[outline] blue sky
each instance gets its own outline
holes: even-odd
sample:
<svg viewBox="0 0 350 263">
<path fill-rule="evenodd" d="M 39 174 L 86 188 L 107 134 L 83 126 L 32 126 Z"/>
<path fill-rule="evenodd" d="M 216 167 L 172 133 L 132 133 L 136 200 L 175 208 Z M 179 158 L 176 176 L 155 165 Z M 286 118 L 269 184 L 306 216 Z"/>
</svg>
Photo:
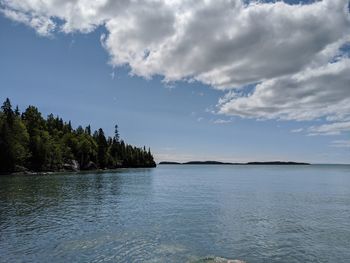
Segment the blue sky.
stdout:
<svg viewBox="0 0 350 263">
<path fill-rule="evenodd" d="M 95 27 L 84 32 L 73 30 L 49 32 L 43 31 L 34 25 L 5 14 L 4 10 L 15 10 L 13 6 L 8 7 L 2 2 L 3 15 L 0 15 L 0 97 L 2 101 L 7 97 L 22 110 L 29 105 L 35 105 L 45 114 L 54 113 L 67 120 L 71 120 L 74 126 L 91 124 L 94 129 L 102 127 L 108 135 L 113 135 L 114 124 L 119 124 L 121 137 L 129 143 L 141 146 L 150 146 L 157 161 L 217 160 L 226 161 L 256 161 L 279 160 L 307 161 L 318 163 L 349 163 L 350 157 L 348 120 L 349 112 L 342 106 L 345 100 L 334 100 L 323 107 L 331 110 L 324 113 L 318 105 L 323 97 L 318 98 L 316 106 L 306 106 L 292 101 L 297 99 L 293 88 L 284 93 L 285 87 L 294 85 L 292 74 L 303 74 L 287 65 L 284 69 L 292 71 L 283 74 L 271 66 L 271 71 L 265 71 L 263 65 L 251 75 L 244 67 L 238 77 L 224 76 L 208 69 L 202 74 L 195 75 L 200 70 L 191 61 L 183 67 L 171 65 L 165 70 L 157 65 L 152 68 L 157 59 L 144 67 L 138 62 L 129 57 L 130 52 L 120 48 L 120 43 L 112 37 L 116 29 L 96 23 Z M 255 98 L 260 92 L 269 88 L 275 92 L 283 93 L 281 97 L 274 97 L 269 101 L 264 102 L 267 93 Z M 291 104 L 286 113 L 285 107 L 267 107 L 280 102 L 284 96 L 290 96 L 290 100 L 284 101 L 283 105 Z M 337 88 L 338 82 L 330 93 L 344 92 L 345 99 L 349 88 Z M 70 18 L 59 18 L 58 25 L 64 24 Z M 331 44 L 343 36 L 339 33 L 334 39 L 328 40 Z M 203 48 L 203 58 L 213 55 Z M 341 54 L 342 58 L 348 56 L 348 49 L 345 44 L 345 51 Z M 132 46 L 131 39 L 125 39 L 126 45 Z M 219 68 L 225 56 L 216 62 Z M 325 83 L 325 77 L 321 74 L 319 78 Z M 295 69 L 302 62 L 296 61 Z M 124 50 L 126 55 L 118 57 Z M 317 87 L 311 91 L 317 94 Z M 318 66 L 323 69 L 327 64 Z M 308 87 L 315 86 L 307 82 Z M 240 68 L 233 69 L 240 73 Z M 263 104 L 256 105 L 256 101 Z"/>
</svg>

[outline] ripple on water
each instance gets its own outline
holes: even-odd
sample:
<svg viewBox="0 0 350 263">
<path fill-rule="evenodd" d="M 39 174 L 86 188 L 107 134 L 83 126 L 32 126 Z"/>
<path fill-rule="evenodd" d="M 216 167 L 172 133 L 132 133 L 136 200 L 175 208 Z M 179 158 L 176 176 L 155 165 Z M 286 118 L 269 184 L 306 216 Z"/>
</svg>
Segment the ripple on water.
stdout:
<svg viewBox="0 0 350 263">
<path fill-rule="evenodd" d="M 162 166 L 156 169 L 144 170 L 123 170 L 119 173 L 63 175 L 20 177 L 0 177 L 0 262 L 49 262 L 53 263 L 70 262 L 98 262 L 207 263 L 236 263 L 238 259 L 249 263 L 256 262 L 283 263 L 314 262 L 324 263 L 329 262 L 346 263 L 350 262 L 349 244 L 350 240 L 350 168 L 321 168 L 313 165 L 307 168 L 279 167 L 186 167 Z"/>
<path fill-rule="evenodd" d="M 207 257 L 194 261 L 190 262 L 193 263 L 245 263 L 247 262 L 235 259 L 229 259 L 218 257 Z"/>
</svg>

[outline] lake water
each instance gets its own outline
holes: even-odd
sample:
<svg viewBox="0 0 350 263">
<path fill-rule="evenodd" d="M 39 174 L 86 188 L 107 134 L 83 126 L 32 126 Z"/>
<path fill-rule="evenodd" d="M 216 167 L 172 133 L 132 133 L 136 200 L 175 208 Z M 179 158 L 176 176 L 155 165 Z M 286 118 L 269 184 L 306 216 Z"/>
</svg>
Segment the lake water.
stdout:
<svg viewBox="0 0 350 263">
<path fill-rule="evenodd" d="M 154 169 L 123 169 L 117 172 L 69 174 L 33 176 L 0 177 L 0 262 L 170 262 L 193 262 L 211 256 L 245 260 L 249 263 L 260 262 L 350 262 L 350 166 L 330 165 L 293 166 L 192 166 L 162 165 Z"/>
</svg>

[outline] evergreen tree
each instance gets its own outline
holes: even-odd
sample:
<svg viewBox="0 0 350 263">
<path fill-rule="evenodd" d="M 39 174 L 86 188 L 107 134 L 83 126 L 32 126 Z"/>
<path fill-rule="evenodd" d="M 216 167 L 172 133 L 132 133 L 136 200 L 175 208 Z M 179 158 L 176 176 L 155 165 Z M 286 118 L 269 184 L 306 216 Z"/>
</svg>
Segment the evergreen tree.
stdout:
<svg viewBox="0 0 350 263">
<path fill-rule="evenodd" d="M 103 130 L 100 128 L 97 133 L 96 140 L 98 148 L 97 153 L 97 158 L 98 164 L 100 168 L 104 168 L 107 166 L 108 160 L 107 152 L 108 146 L 107 141 L 104 134 Z"/>
<path fill-rule="evenodd" d="M 118 125 L 115 125 L 115 132 L 114 139 L 117 141 L 115 142 L 119 142 L 120 136 L 119 137 Z"/>
<path fill-rule="evenodd" d="M 106 138 L 104 131 L 100 128 L 91 135 L 91 128 L 89 124 L 84 130 L 81 125 L 76 129 L 72 128 L 71 122 L 64 122 L 62 118 L 51 114 L 44 118 L 36 107 L 30 106 L 21 114 L 18 107 L 13 112 L 10 100 L 6 99 L 1 108 L 0 113 L 0 172 L 5 173 L 28 169 L 35 171 L 57 171 L 61 170 L 74 161 L 77 161 L 81 169 L 86 169 L 128 167 L 154 167 L 155 165 L 150 149 L 134 147 L 125 143 L 119 136 L 118 125 L 115 125 L 115 129 L 114 136 Z"/>
<path fill-rule="evenodd" d="M 9 99 L 6 100 L 1 108 L 3 112 L 0 112 L 0 172 L 13 171 L 19 166 L 23 166 L 25 161 L 29 156 L 28 145 L 28 141 L 29 137 L 25 126 L 19 117 L 12 110 L 11 104 Z"/>
<path fill-rule="evenodd" d="M 12 111 L 12 106 L 10 101 L 8 97 L 3 104 L 1 108 L 5 116 L 7 124 L 12 125 L 13 121 L 15 116 L 13 110 Z"/>
</svg>

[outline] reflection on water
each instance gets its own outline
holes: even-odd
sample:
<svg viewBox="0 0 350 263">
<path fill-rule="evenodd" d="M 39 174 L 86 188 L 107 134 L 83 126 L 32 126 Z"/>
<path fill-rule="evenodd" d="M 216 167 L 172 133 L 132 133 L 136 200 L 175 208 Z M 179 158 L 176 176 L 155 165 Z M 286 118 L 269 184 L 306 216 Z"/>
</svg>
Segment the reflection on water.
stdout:
<svg viewBox="0 0 350 263">
<path fill-rule="evenodd" d="M 206 262 L 210 259 L 226 258 L 241 259 L 250 263 L 259 262 L 350 262 L 350 166 L 293 166 L 287 167 L 267 166 L 161 166 L 155 169 L 122 169 L 115 172 L 101 173 L 62 174 L 43 176 L 0 177 L 0 262 Z"/>
</svg>

